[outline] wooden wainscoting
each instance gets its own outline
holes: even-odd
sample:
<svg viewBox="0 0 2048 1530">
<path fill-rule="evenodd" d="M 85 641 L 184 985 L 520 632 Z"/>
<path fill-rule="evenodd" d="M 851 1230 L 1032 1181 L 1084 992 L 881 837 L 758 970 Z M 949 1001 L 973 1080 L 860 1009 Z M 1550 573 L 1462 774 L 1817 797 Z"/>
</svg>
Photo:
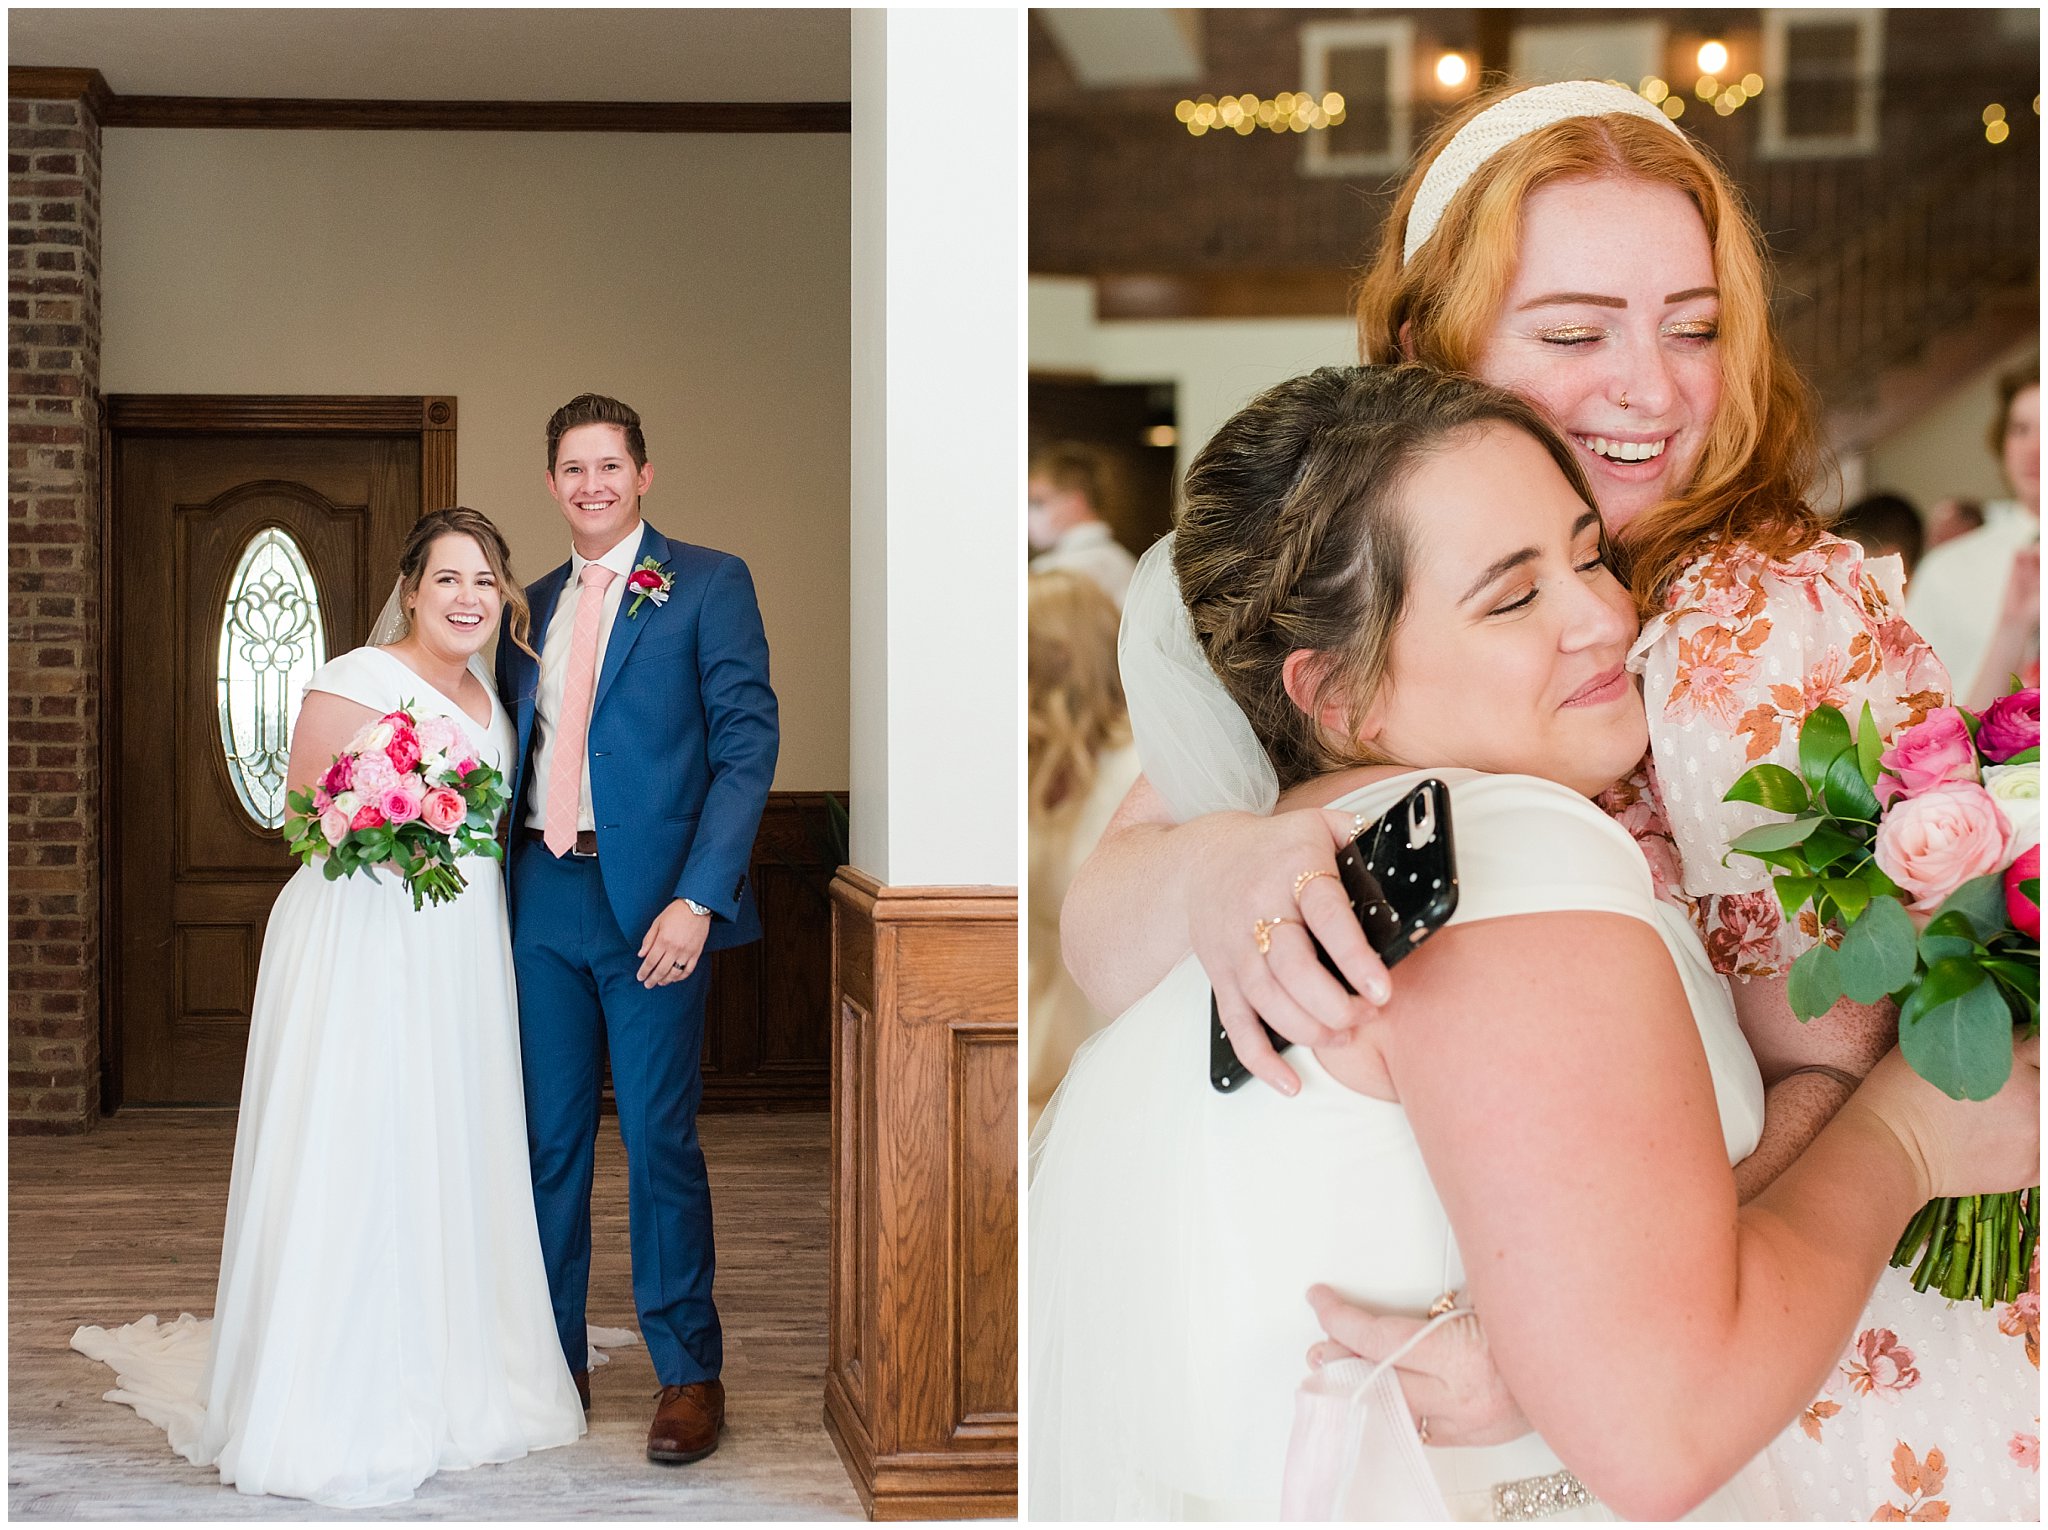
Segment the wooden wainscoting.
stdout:
<svg viewBox="0 0 2048 1530">
<path fill-rule="evenodd" d="M 834 880 L 831 1279 L 826 1422 L 872 1519 L 1014 1517 L 1017 1511 L 1018 1372 L 1017 907 L 1015 888 L 888 888 L 849 866 Z"/>
<path fill-rule="evenodd" d="M 845 803 L 845 793 L 771 792 L 749 864 L 763 927 L 763 940 L 714 954 L 706 1020 L 703 1109 L 707 1111 L 765 1109 L 825 1109 L 830 1097 L 831 1013 L 831 886 L 841 852 L 832 841 L 827 795 Z"/>
</svg>

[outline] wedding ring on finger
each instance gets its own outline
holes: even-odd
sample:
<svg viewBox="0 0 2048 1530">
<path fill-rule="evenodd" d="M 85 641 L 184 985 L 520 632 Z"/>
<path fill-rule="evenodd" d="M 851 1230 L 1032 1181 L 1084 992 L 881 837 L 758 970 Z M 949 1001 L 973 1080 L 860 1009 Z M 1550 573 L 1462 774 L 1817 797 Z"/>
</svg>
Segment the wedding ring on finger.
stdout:
<svg viewBox="0 0 2048 1530">
<path fill-rule="evenodd" d="M 1326 877 L 1336 879 L 1338 874 L 1330 869 L 1320 868 L 1303 872 L 1296 877 L 1293 883 L 1293 896 L 1297 905 L 1306 886 L 1315 879 Z"/>
<path fill-rule="evenodd" d="M 1271 935 L 1273 930 L 1283 925 L 1302 925 L 1301 920 L 1286 916 L 1256 920 L 1254 927 L 1254 935 L 1260 955 L 1266 955 L 1270 953 Z"/>
</svg>

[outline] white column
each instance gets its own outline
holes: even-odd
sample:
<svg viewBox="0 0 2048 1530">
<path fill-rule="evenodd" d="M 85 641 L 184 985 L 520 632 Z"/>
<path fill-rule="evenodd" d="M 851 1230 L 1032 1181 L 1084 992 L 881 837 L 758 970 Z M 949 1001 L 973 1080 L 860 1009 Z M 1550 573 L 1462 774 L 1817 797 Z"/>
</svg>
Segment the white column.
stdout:
<svg viewBox="0 0 2048 1530">
<path fill-rule="evenodd" d="M 1021 498 L 1020 355 L 1021 11 L 856 9 L 852 14 L 852 248 L 851 851 L 853 864 L 888 886 L 1018 884 Z"/>
</svg>

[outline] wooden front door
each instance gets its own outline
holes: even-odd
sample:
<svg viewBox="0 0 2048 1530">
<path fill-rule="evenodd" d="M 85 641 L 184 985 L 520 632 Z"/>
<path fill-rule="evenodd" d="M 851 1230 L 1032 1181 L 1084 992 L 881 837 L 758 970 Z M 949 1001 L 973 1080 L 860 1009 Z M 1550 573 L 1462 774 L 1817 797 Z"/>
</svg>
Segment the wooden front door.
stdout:
<svg viewBox="0 0 2048 1530">
<path fill-rule="evenodd" d="M 108 1102 L 116 1104 L 237 1104 L 258 958 L 271 905 L 295 867 L 281 839 L 283 750 L 305 678 L 327 658 L 361 644 L 389 592 L 404 534 L 425 507 L 453 502 L 452 400 L 255 400 L 110 398 L 112 626 L 109 660 L 110 798 L 114 808 Z M 426 439 L 433 406 L 441 406 L 446 442 Z"/>
</svg>

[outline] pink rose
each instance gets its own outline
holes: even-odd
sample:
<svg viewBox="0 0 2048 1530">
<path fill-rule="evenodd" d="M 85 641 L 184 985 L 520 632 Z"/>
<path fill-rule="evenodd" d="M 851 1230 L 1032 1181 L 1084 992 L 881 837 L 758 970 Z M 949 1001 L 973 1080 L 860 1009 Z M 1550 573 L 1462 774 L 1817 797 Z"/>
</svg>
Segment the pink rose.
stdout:
<svg viewBox="0 0 2048 1530">
<path fill-rule="evenodd" d="M 1880 803 L 1888 808 L 1899 795 L 1910 796 L 1946 782 L 1975 782 L 1978 778 L 1976 755 L 1965 720 L 1954 707 L 1932 710 L 1922 722 L 1900 733 L 1879 758 L 1885 772 L 1875 786 Z"/>
<path fill-rule="evenodd" d="M 424 755 L 447 755 L 453 753 L 461 741 L 460 731 L 453 719 L 443 716 L 422 719 L 416 731 L 419 748 Z"/>
<path fill-rule="evenodd" d="M 1972 878 L 1992 873 L 2005 863 L 2012 829 L 1987 791 L 1966 781 L 1935 785 L 1897 802 L 1880 821 L 1872 849 L 1879 867 L 1922 907 L 1932 907 Z"/>
<path fill-rule="evenodd" d="M 377 800 L 388 820 L 395 825 L 411 822 L 420 816 L 424 790 L 417 777 L 403 777 L 394 785 L 382 793 Z"/>
<path fill-rule="evenodd" d="M 2038 941 L 2040 934 L 2040 908 L 2038 902 L 2026 894 L 2020 885 L 2023 881 L 2039 879 L 2040 870 L 2040 852 L 2038 844 L 2021 854 L 2006 871 L 2003 881 L 2008 916 L 2017 930 Z"/>
<path fill-rule="evenodd" d="M 357 758 L 352 787 L 373 800 L 383 795 L 398 783 L 399 775 L 386 755 L 381 752 L 368 752 Z"/>
<path fill-rule="evenodd" d="M 320 828 L 330 847 L 337 846 L 350 830 L 350 818 L 338 809 L 330 806 L 320 814 Z"/>
<path fill-rule="evenodd" d="M 319 785 L 330 794 L 337 795 L 350 789 L 353 783 L 354 757 L 345 753 L 337 757 L 320 779 Z"/>
<path fill-rule="evenodd" d="M 386 821 L 385 815 L 375 803 L 365 803 L 355 814 L 349 824 L 349 830 L 354 831 L 367 829 L 383 826 Z"/>
<path fill-rule="evenodd" d="M 397 710 L 382 716 L 380 723 L 391 725 L 395 730 L 401 727 L 409 729 L 413 726 L 414 720 L 410 713 L 403 710 Z"/>
<path fill-rule="evenodd" d="M 313 813 L 315 817 L 323 816 L 332 805 L 333 798 L 323 787 L 316 785 L 313 796 Z"/>
<path fill-rule="evenodd" d="M 454 767 L 457 778 L 462 779 L 477 768 L 478 762 L 472 757 L 464 756 Z"/>
<path fill-rule="evenodd" d="M 462 797 L 455 792 L 444 787 L 428 790 L 420 803 L 420 816 L 429 828 L 444 835 L 450 834 L 465 821 L 467 809 Z"/>
<path fill-rule="evenodd" d="M 2039 692 L 2037 688 L 2020 690 L 1997 700 L 1981 714 L 1977 745 L 1987 761 L 1996 764 L 2040 743 Z"/>
</svg>

